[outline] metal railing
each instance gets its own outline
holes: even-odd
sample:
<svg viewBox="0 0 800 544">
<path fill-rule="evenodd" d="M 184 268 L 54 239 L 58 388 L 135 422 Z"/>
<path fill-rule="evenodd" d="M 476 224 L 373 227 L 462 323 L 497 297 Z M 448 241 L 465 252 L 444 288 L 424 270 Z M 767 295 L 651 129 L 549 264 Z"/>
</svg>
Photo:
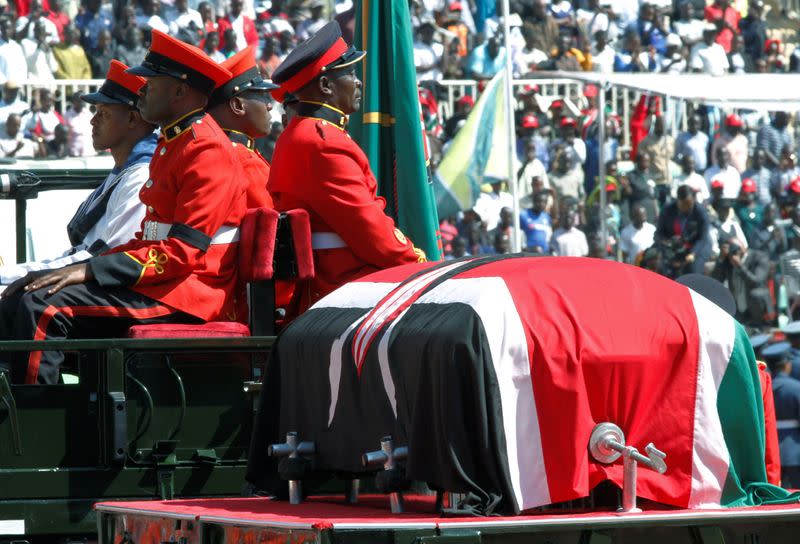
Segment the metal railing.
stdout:
<svg viewBox="0 0 800 544">
<path fill-rule="evenodd" d="M 21 92 L 29 103 L 31 101 L 35 90 L 42 89 L 49 89 L 53 92 L 56 103 L 56 109 L 61 112 L 65 112 L 70 102 L 69 99 L 72 93 L 79 91 L 83 93 L 94 92 L 101 86 L 104 80 L 100 79 L 83 80 L 61 79 L 45 82 L 37 80 L 28 80 L 20 82 Z"/>
<path fill-rule="evenodd" d="M 525 87 L 535 85 L 539 86 L 539 95 L 548 103 L 557 99 L 565 100 L 575 113 L 585 107 L 586 101 L 583 96 L 584 82 L 563 78 L 538 78 L 536 79 L 515 79 L 512 84 L 515 96 Z M 608 102 L 612 105 L 612 109 L 620 118 L 621 129 L 620 148 L 625 149 L 630 149 L 630 120 L 632 112 L 642 93 L 617 87 L 612 87 L 607 92 Z M 442 118 L 448 118 L 455 110 L 455 103 L 461 96 L 470 95 L 477 100 L 478 94 L 478 81 L 463 79 L 459 80 L 443 80 L 438 82 L 445 90 L 447 98 L 439 103 L 439 113 Z M 679 103 L 677 119 L 680 121 L 674 130 L 686 130 L 687 103 Z"/>
</svg>

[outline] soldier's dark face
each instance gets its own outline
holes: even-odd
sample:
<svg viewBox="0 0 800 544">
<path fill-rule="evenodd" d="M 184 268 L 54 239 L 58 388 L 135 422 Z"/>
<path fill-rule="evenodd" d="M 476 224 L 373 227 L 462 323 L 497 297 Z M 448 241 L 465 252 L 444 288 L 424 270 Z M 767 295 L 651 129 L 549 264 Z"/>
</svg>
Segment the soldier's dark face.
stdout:
<svg viewBox="0 0 800 544">
<path fill-rule="evenodd" d="M 175 120 L 172 111 L 172 103 L 177 91 L 177 87 L 182 84 L 177 80 L 168 76 L 146 77 L 146 83 L 139 92 L 140 97 L 138 107 L 143 119 L 150 123 L 162 126 L 162 127 Z"/>
<path fill-rule="evenodd" d="M 329 79 L 333 92 L 331 105 L 339 109 L 346 114 L 350 114 L 360 109 L 361 105 L 362 91 L 362 83 L 355 73 L 355 66 L 350 66 L 345 69 L 332 72 Z"/>
<path fill-rule="evenodd" d="M 92 132 L 91 131 L 93 145 L 95 149 L 99 151 L 116 147 L 124 138 L 129 128 L 130 110 L 128 106 L 123 104 L 97 104 L 95 112 L 91 120 Z"/>
<path fill-rule="evenodd" d="M 263 137 L 270 133 L 271 129 L 271 119 L 270 112 L 272 108 L 269 92 L 255 92 L 245 93 L 240 96 L 245 107 L 245 116 L 250 128 L 248 135 L 255 138 Z"/>
</svg>

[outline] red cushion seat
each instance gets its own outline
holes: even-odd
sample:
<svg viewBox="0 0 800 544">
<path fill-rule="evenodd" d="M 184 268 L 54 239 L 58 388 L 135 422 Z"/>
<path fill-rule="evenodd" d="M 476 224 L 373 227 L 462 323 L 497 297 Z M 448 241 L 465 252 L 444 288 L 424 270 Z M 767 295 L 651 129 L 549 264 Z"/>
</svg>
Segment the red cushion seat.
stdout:
<svg viewBox="0 0 800 544">
<path fill-rule="evenodd" d="M 129 328 L 127 334 L 128 338 L 196 338 L 219 337 L 250 337 L 250 331 L 248 326 L 237 322 L 221 322 L 209 322 L 201 324 L 162 324 L 136 325 Z"/>
</svg>

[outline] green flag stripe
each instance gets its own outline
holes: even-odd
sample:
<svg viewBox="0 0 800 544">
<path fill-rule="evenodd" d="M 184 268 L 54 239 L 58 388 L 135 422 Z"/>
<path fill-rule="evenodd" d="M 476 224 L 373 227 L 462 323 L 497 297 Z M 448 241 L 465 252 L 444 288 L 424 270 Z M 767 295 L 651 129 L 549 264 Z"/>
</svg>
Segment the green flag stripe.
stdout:
<svg viewBox="0 0 800 544">
<path fill-rule="evenodd" d="M 719 387 L 717 403 L 721 419 L 723 432 L 730 456 L 730 466 L 720 503 L 725 506 L 745 506 L 749 501 L 745 491 L 751 483 L 766 483 L 764 431 L 764 414 L 757 366 L 754 353 L 746 333 L 742 325 L 735 321 L 736 332 L 733 353 Z"/>
</svg>

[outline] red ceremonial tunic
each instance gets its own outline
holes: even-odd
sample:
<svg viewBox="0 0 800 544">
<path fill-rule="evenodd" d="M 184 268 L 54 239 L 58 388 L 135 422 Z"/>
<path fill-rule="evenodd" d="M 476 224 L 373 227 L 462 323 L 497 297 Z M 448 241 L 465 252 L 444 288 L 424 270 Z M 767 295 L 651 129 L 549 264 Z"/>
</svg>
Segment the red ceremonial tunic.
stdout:
<svg viewBox="0 0 800 544">
<path fill-rule="evenodd" d="M 278 211 L 302 208 L 309 212 L 313 245 L 319 247 L 317 236 L 331 234 L 342 239 L 341 247 L 314 250 L 315 277 L 305 289 L 298 288 L 300 312 L 342 284 L 378 270 L 425 260 L 424 254 L 412 245 L 384 212 L 385 200 L 377 195 L 377 183 L 366 156 L 361 149 L 339 125 L 331 121 L 330 109 L 319 108 L 318 116 L 295 116 L 278 139 L 274 152 L 268 189 Z"/>
<path fill-rule="evenodd" d="M 91 260 L 90 264 L 96 280 L 101 286 L 124 286 L 179 310 L 205 320 L 243 320 L 247 317 L 246 300 L 241 297 L 237 279 L 237 263 L 238 245 L 235 233 L 245 213 L 248 182 L 229 139 L 210 116 L 199 111 L 186 117 L 163 130 L 150 165 L 150 178 L 140 191 L 140 198 L 147 207 L 141 230 L 133 240 Z M 153 221 L 162 224 L 162 232 L 152 235 Z M 225 231 L 227 236 L 213 237 Z"/>
<path fill-rule="evenodd" d="M 245 134 L 232 130 L 224 129 L 230 139 L 238 161 L 244 170 L 244 174 L 248 181 L 247 194 L 247 208 L 259 208 L 263 207 L 274 208 L 273 200 L 267 190 L 267 185 L 270 173 L 270 165 L 260 153 L 253 148 L 253 141 Z"/>
<path fill-rule="evenodd" d="M 772 377 L 767 369 L 767 365 L 761 361 L 757 361 L 761 388 L 762 399 L 764 408 L 765 430 L 765 461 L 768 483 L 775 485 L 780 485 L 781 473 L 780 455 L 772 384 Z"/>
</svg>

